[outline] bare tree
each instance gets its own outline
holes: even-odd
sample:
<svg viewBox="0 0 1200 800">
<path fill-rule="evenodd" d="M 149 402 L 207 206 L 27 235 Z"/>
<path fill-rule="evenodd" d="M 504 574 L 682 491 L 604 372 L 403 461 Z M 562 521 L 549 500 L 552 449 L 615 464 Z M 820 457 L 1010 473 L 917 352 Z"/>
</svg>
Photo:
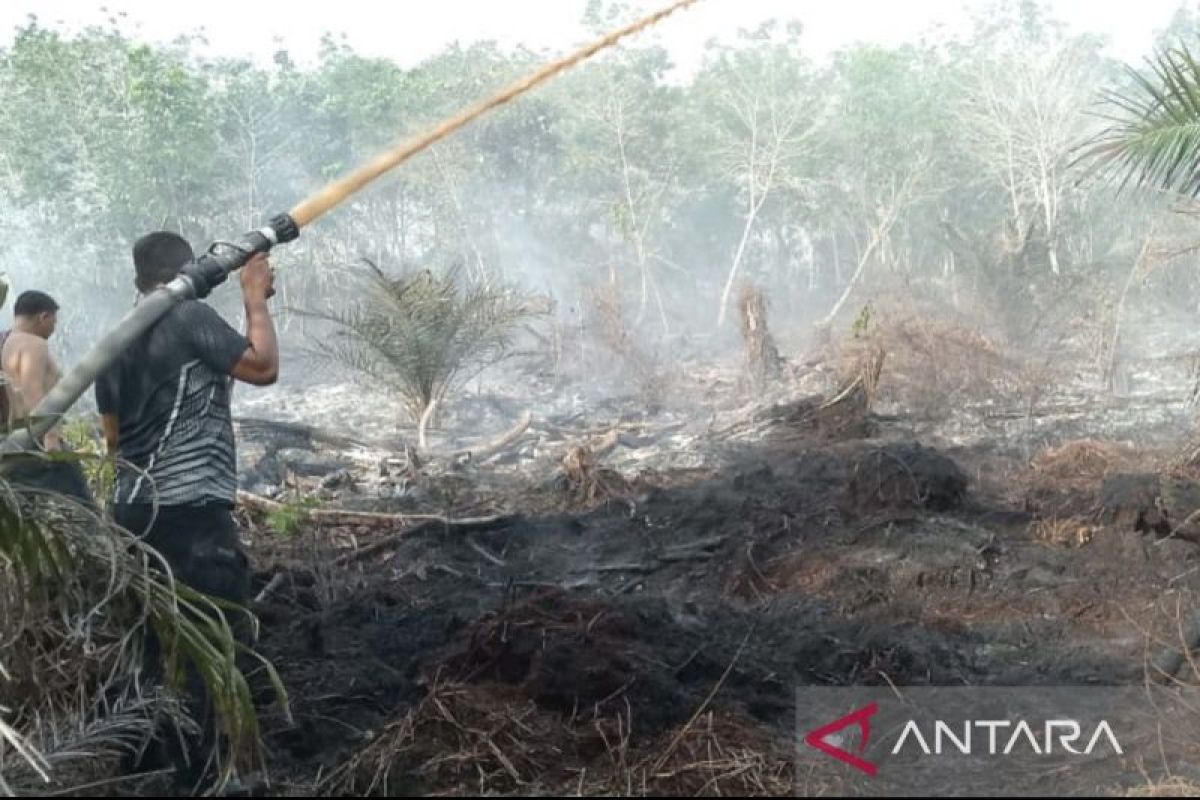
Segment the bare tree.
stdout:
<svg viewBox="0 0 1200 800">
<path fill-rule="evenodd" d="M 818 326 L 831 324 L 864 281 L 873 263 L 909 266 L 902 248 L 893 243 L 893 231 L 911 222 L 915 206 L 945 184 L 936 184 L 935 159 L 945 145 L 937 124 L 941 110 L 935 59 L 927 51 L 913 50 L 890 51 L 871 45 L 862 45 L 845 52 L 827 74 L 836 100 L 827 121 L 823 124 L 819 140 L 827 165 L 816 191 L 830 223 L 851 235 L 856 248 L 853 270 L 833 305 Z"/>
<path fill-rule="evenodd" d="M 741 186 L 742 228 L 721 295 L 717 318 L 717 325 L 723 327 L 734 288 L 745 259 L 747 248 L 764 205 L 785 176 L 788 160 L 794 149 L 816 130 L 811 107 L 801 91 L 787 80 L 776 53 L 767 50 L 755 69 L 731 71 L 720 95 L 721 103 L 732 115 L 733 124 L 725 133 L 726 142 L 724 151 L 729 171 Z M 803 124 L 806 110 L 810 114 L 807 124 Z"/>
<path fill-rule="evenodd" d="M 971 149 L 988 177 L 1003 186 L 1007 195 L 1008 215 L 1004 228 L 1004 250 L 1026 255 L 1032 237 L 1041 233 L 1047 265 L 1054 276 L 1061 273 L 1062 218 L 1073 191 L 1072 159 L 1089 123 L 1085 110 L 1093 100 L 1091 88 L 1099 83 L 1094 62 L 1077 42 L 1053 42 L 1043 49 L 1022 48 L 979 63 L 964 88 L 967 99 L 960 110 L 960 121 Z"/>
<path fill-rule="evenodd" d="M 655 173 L 632 163 L 629 151 L 631 135 L 629 114 L 632 97 L 618 86 L 612 86 L 601 121 L 613 138 L 619 160 L 622 197 L 617 213 L 622 235 L 631 243 L 640 283 L 639 309 L 635 323 L 642 321 L 647 308 L 650 294 L 654 294 L 664 331 L 669 328 L 659 289 L 650 265 L 652 252 L 651 241 L 652 226 L 659 219 L 663 201 L 672 180 L 675 168 L 673 163 L 666 163 Z"/>
<path fill-rule="evenodd" d="M 919 196 L 921 182 L 930 163 L 930 158 L 927 153 L 918 153 L 908 173 L 879 193 L 875 200 L 873 212 L 865 216 L 868 221 L 866 244 L 861 247 L 855 270 L 838 299 L 818 325 L 824 326 L 831 325 L 861 282 L 869 264 L 878 257 L 879 252 L 885 245 L 897 221 Z"/>
<path fill-rule="evenodd" d="M 677 173 L 677 155 L 646 125 L 653 117 L 651 111 L 661 89 L 649 79 L 653 69 L 633 62 L 633 58 L 605 70 L 599 85 L 603 87 L 591 101 L 583 104 L 584 118 L 607 139 L 595 153 L 618 177 L 616 202 L 605 196 L 601 202 L 611 210 L 620 235 L 630 246 L 640 288 L 638 310 L 634 325 L 643 321 L 653 296 L 664 332 L 670 330 L 665 308 L 654 269 L 658 254 L 654 244 L 655 227 L 662 219 L 662 212 Z M 610 281 L 616 280 L 615 265 L 610 268 Z"/>
</svg>

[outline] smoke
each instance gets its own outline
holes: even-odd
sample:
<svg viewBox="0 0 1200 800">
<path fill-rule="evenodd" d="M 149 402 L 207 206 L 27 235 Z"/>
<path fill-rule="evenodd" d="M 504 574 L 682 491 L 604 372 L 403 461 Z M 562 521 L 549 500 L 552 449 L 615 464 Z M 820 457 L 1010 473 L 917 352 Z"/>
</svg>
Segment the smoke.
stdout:
<svg viewBox="0 0 1200 800">
<path fill-rule="evenodd" d="M 523 350 L 569 346 L 555 355 L 589 391 L 628 392 L 628 378 L 602 340 L 593 289 L 615 290 L 626 333 L 666 368 L 687 358 L 721 360 L 740 350 L 736 308 L 718 328 L 718 300 L 744 233 L 746 243 L 738 277 L 762 291 L 772 332 L 786 357 L 801 357 L 814 327 L 861 271 L 831 334 L 844 337 L 872 300 L 914 298 L 986 325 L 996 322 L 1021 346 L 1031 345 L 1030 331 L 1063 337 L 1079 319 L 1095 333 L 1112 326 L 1111 285 L 1121 286 L 1148 226 L 1145 208 L 1108 198 L 1108 187 L 1078 186 L 1062 152 L 1040 153 L 1060 167 L 1054 186 L 998 174 L 996 151 L 1042 118 L 1028 109 L 1074 109 L 1098 87 L 1020 80 L 1002 119 L 983 119 L 949 52 L 853 48 L 825 67 L 808 63 L 789 36 L 719 48 L 695 77 L 663 88 L 659 53 L 630 49 L 481 120 L 352 198 L 271 256 L 278 270 L 277 314 L 285 357 L 303 366 L 282 373 L 308 383 L 342 380 L 301 360 L 311 337 L 322 333 L 288 310 L 319 309 L 357 299 L 345 271 L 366 257 L 391 274 L 456 267 L 474 279 L 502 281 L 553 301 L 553 316 L 537 322 L 542 338 L 522 338 Z M 111 162 L 72 162 L 66 171 L 86 192 L 57 188 L 18 207 L 16 192 L 0 195 L 0 264 L 16 293 L 34 287 L 52 293 L 63 307 L 53 349 L 68 367 L 133 305 L 130 235 L 164 227 L 184 230 L 199 252 L 214 238 L 231 238 L 373 155 L 377 144 L 419 129 L 421 116 L 488 92 L 498 67 L 518 72 L 524 63 L 485 49 L 460 49 L 408 71 L 340 51 L 310 70 L 178 62 L 203 87 L 204 117 L 213 122 L 178 166 L 154 153 L 157 172 L 115 175 Z M 1184 258 L 1134 288 L 1124 314 L 1191 313 L 1200 289 Z M 761 135 L 772 130 L 766 113 L 800 114 L 796 139 L 780 140 L 778 161 L 762 164 Z M 978 72 L 1000 89 L 1022 61 L 1001 61 L 980 42 Z M 240 294 L 235 278 L 208 299 L 232 324 L 242 326 Z M 84 193 L 94 204 L 115 197 L 112 208 L 74 208 Z M 761 111 L 754 130 L 731 107 Z M 1051 42 L 1086 62 L 1092 51 Z M 167 126 L 164 131 L 188 143 L 186 126 Z M 1049 204 L 1057 211 L 1053 231 L 1041 222 Z M 139 136 L 159 132 L 146 113 Z M 76 138 L 125 134 L 81 129 Z M 1066 116 L 1052 130 L 1075 129 Z"/>
<path fill-rule="evenodd" d="M 0 209 L 0 214 L 6 221 L 0 253 L 0 271 L 7 275 L 9 290 L 7 301 L 0 311 L 0 326 L 7 327 L 12 324 L 12 311 L 16 298 L 24 291 L 41 290 L 53 296 L 61 307 L 57 331 L 51 342 L 52 350 L 61 363 L 68 365 L 81 358 L 98 336 L 114 325 L 134 299 L 132 262 L 117 264 L 117 248 L 106 243 L 90 246 L 74 245 L 58 232 L 40 225 L 34 213 L 9 207 Z"/>
</svg>

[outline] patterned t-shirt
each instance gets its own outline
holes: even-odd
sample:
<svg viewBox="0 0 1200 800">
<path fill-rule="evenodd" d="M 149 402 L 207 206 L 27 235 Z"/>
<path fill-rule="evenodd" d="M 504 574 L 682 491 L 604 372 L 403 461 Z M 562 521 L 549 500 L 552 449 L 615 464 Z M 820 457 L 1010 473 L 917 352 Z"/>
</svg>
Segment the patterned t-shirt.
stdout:
<svg viewBox="0 0 1200 800">
<path fill-rule="evenodd" d="M 127 350 L 117 362 L 97 380 L 95 391 L 99 413 L 116 415 L 119 427 L 119 457 L 124 464 L 118 467 L 114 501 L 119 504 L 197 505 L 234 502 L 236 494 L 236 456 L 230 404 L 232 384 L 231 372 L 250 344 L 206 304 L 193 300 L 177 304 Z"/>
</svg>

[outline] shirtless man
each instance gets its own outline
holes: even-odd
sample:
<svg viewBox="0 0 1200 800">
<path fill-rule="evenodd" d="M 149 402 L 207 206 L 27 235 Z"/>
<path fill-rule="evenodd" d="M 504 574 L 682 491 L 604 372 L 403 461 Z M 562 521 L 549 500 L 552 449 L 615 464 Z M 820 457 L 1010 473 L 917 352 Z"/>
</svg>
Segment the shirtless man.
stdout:
<svg viewBox="0 0 1200 800">
<path fill-rule="evenodd" d="M 5 336 L 0 353 L 0 368 L 6 379 L 5 391 L 8 409 L 7 425 L 9 429 L 22 424 L 41 400 L 59 380 L 60 372 L 49 350 L 48 341 L 56 329 L 58 305 L 52 297 L 40 291 L 26 291 L 18 297 L 14 310 L 14 326 Z M 44 445 L 47 450 L 59 450 L 62 446 L 59 434 L 53 430 L 45 434 Z"/>
<path fill-rule="evenodd" d="M 0 370 L 3 374 L 4 384 L 2 392 L 7 415 L 0 415 L 0 422 L 6 423 L 8 429 L 23 425 L 41 400 L 59 380 L 60 372 L 49 350 L 48 340 L 56 329 L 58 305 L 49 295 L 38 291 L 27 291 L 18 297 L 14 310 L 14 327 L 0 337 Z M 3 475 L 6 482 L 54 492 L 75 498 L 90 507 L 93 502 L 82 468 L 74 461 L 52 461 L 40 458 L 7 465 Z M 57 429 L 52 429 L 44 437 L 42 445 L 48 451 L 63 450 L 63 443 Z"/>
</svg>

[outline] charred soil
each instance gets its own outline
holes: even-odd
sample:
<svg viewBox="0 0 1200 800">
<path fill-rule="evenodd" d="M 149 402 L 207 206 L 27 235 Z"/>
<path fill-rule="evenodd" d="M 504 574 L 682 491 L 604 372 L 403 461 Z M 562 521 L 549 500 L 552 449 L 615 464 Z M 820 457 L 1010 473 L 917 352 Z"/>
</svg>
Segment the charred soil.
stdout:
<svg viewBox="0 0 1200 800">
<path fill-rule="evenodd" d="M 980 465 L 997 463 L 993 453 L 960 446 L 953 455 L 918 442 L 900 425 L 859 413 L 836 427 L 812 425 L 817 403 L 759 414 L 762 437 L 713 436 L 719 456 L 709 469 L 612 471 L 621 479 L 585 496 L 571 495 L 565 478 L 528 480 L 493 499 L 494 517 L 465 528 L 435 521 L 379 530 L 306 526 L 289 540 L 254 531 L 259 587 L 271 590 L 255 607 L 262 622 L 260 650 L 276 664 L 290 691 L 295 723 L 264 710 L 273 784 L 286 791 L 465 793 L 488 792 L 787 793 L 797 685 L 1123 683 L 1141 680 L 1148 641 L 1171 630 L 1173 610 L 1162 597 L 1184 597 L 1194 546 L 1146 526 L 1157 493 L 1126 491 L 1111 510 L 1117 456 L 1105 448 L 1079 446 L 1058 457 L 1079 459 L 1089 470 L 1007 460 L 1028 495 L 1069 496 L 1073 504 L 1050 507 L 980 486 Z"/>
</svg>

